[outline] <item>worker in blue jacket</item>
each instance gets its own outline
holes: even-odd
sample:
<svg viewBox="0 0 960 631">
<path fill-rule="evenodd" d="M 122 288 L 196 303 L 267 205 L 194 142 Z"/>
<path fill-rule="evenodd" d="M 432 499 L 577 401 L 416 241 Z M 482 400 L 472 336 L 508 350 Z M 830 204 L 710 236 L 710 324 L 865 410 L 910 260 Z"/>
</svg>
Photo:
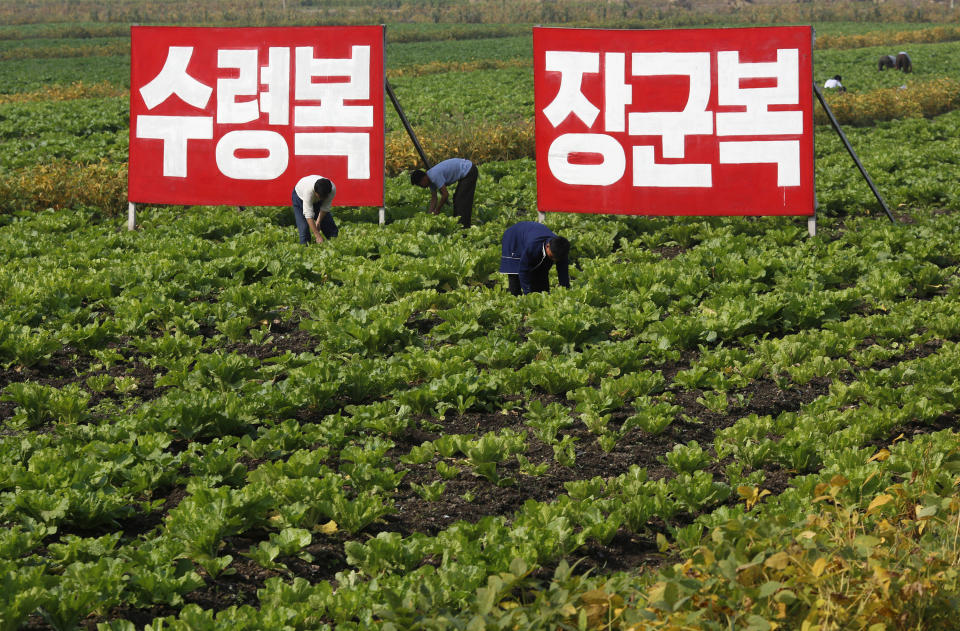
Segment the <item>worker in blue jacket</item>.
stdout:
<svg viewBox="0 0 960 631">
<path fill-rule="evenodd" d="M 568 240 L 557 235 L 544 225 L 534 221 L 522 221 L 511 226 L 503 233 L 500 272 L 507 274 L 509 292 L 514 295 L 527 294 L 533 292 L 549 291 L 549 270 L 556 263 L 558 280 L 561 286 L 569 288 L 568 259 L 570 245 Z"/>
</svg>

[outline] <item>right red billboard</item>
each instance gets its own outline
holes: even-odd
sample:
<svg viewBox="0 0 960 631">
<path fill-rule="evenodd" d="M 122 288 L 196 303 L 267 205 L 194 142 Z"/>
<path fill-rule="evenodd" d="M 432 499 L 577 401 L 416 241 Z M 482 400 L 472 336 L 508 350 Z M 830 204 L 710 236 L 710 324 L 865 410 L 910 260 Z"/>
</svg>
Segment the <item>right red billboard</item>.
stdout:
<svg viewBox="0 0 960 631">
<path fill-rule="evenodd" d="M 634 30 L 535 28 L 533 35 L 538 209 L 542 211 L 656 215 L 814 215 L 812 29 L 806 26 L 675 30 Z"/>
</svg>

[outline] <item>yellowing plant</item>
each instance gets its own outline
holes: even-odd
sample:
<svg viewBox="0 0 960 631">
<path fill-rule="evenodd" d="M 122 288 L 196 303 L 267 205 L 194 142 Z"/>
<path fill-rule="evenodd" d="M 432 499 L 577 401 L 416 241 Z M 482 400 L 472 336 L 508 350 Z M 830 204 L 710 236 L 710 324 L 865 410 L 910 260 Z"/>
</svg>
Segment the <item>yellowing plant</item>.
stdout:
<svg viewBox="0 0 960 631">
<path fill-rule="evenodd" d="M 0 104 L 51 101 L 63 101 L 84 98 L 115 97 L 127 94 L 127 89 L 110 83 L 106 81 L 94 83 L 86 83 L 78 81 L 68 85 L 48 85 L 36 91 L 10 94 L 0 94 Z"/>
<path fill-rule="evenodd" d="M 750 628 L 818 630 L 862 629 L 881 630 L 929 628 L 951 628 L 951 615 L 960 590 L 960 571 L 957 567 L 960 544 L 956 535 L 960 526 L 960 496 L 955 485 L 952 493 L 939 497 L 923 492 L 923 483 L 914 479 L 909 490 L 899 483 L 872 498 L 866 508 L 841 500 L 849 480 L 839 474 L 817 487 L 815 502 L 820 508 L 788 531 L 771 536 L 770 523 L 737 521 L 716 529 L 690 559 L 665 573 L 647 594 L 647 607 L 640 613 L 643 620 L 624 627 L 634 630 L 684 628 L 693 620 L 748 624 Z M 759 493 L 745 488 L 738 491 L 748 502 Z M 753 543 L 745 550 L 739 542 L 745 537 Z M 734 601 L 740 604 L 740 611 L 729 608 Z"/>
<path fill-rule="evenodd" d="M 126 164 L 115 165 L 105 162 L 81 166 L 69 163 L 43 164 L 17 172 L 14 176 L 0 181 L 0 212 L 7 211 L 75 208 L 82 205 L 100 208 L 107 215 L 125 208 L 127 181 Z"/>
<path fill-rule="evenodd" d="M 889 32 L 878 32 L 859 34 L 831 34 L 817 36 L 816 43 L 816 49 L 846 49 L 876 46 L 889 46 L 897 44 L 920 43 L 931 43 L 953 41 L 960 39 L 960 27 L 951 27 L 941 26 L 932 28 L 907 31 Z"/>
<path fill-rule="evenodd" d="M 463 156 L 480 163 L 534 156 L 534 131 L 532 122 L 521 120 L 513 123 L 497 125 L 470 126 L 436 131 L 420 137 L 421 142 L 430 157 L 435 161 L 451 156 Z M 395 175 L 407 169 L 420 167 L 420 159 L 404 130 L 387 133 L 385 144 L 386 160 L 386 172 L 390 175 Z"/>
<path fill-rule="evenodd" d="M 908 83 L 905 87 L 885 88 L 863 93 L 842 93 L 825 95 L 827 102 L 840 124 L 857 125 L 870 125 L 876 122 L 894 119 L 938 115 L 960 107 L 960 82 L 950 78 L 941 78 L 929 81 Z M 814 111 L 815 124 L 825 124 L 829 122 L 822 108 L 817 107 Z"/>
</svg>

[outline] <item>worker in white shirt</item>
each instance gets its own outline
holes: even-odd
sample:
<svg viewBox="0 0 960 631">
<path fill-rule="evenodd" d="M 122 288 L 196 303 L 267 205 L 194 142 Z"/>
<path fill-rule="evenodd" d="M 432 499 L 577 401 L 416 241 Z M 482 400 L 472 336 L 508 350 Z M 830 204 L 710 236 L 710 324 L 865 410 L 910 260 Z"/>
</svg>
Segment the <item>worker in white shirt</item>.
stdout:
<svg viewBox="0 0 960 631">
<path fill-rule="evenodd" d="M 846 90 L 842 84 L 840 75 L 836 75 L 828 80 L 824 83 L 824 88 L 832 89 L 836 89 L 841 92 L 845 92 Z"/>
<path fill-rule="evenodd" d="M 298 229 L 300 243 L 308 246 L 311 235 L 317 243 L 321 243 L 325 238 L 335 238 L 338 234 L 338 229 L 331 213 L 331 205 L 336 193 L 336 188 L 330 180 L 318 175 L 307 175 L 299 180 L 295 186 L 292 195 L 292 203 L 294 218 Z"/>
</svg>

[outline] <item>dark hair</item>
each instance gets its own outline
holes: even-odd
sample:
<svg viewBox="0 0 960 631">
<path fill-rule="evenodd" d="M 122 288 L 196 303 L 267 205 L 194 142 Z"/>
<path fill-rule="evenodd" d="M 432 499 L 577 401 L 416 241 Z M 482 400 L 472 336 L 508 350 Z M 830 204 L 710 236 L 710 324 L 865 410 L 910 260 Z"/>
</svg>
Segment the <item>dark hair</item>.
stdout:
<svg viewBox="0 0 960 631">
<path fill-rule="evenodd" d="M 331 193 L 333 186 L 331 181 L 325 178 L 319 178 L 314 185 L 314 190 L 318 195 L 321 199 L 325 199 Z"/>
<path fill-rule="evenodd" d="M 839 75 L 835 75 L 833 78 L 837 80 L 838 82 L 841 81 L 841 76 Z"/>
<path fill-rule="evenodd" d="M 561 261 L 566 260 L 568 257 L 570 249 L 570 243 L 566 238 L 558 236 L 549 240 L 549 245 L 553 260 Z"/>
<path fill-rule="evenodd" d="M 410 176 L 411 184 L 416 185 L 420 185 L 422 178 L 427 174 L 422 170 L 416 169 L 411 172 Z"/>
</svg>

